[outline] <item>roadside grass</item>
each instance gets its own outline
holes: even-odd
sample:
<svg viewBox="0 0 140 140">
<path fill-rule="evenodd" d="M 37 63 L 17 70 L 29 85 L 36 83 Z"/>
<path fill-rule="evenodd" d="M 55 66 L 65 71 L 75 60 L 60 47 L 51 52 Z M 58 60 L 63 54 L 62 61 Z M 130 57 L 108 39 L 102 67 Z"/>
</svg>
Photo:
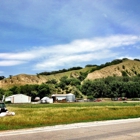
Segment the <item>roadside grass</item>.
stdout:
<svg viewBox="0 0 140 140">
<path fill-rule="evenodd" d="M 140 102 L 124 103 L 126 102 L 101 102 L 97 103 L 93 102 L 86 102 L 82 103 L 69 103 L 49 104 L 7 104 L 8 111 L 12 111 L 16 113 L 16 115 L 14 116 L 9 116 L 0 118 L 0 131 L 5 130 L 10 130 L 21 129 L 39 127 L 55 125 L 62 124 L 67 124 L 81 122 L 86 122 L 99 121 L 116 119 L 120 119 L 135 118 L 140 117 Z"/>
</svg>

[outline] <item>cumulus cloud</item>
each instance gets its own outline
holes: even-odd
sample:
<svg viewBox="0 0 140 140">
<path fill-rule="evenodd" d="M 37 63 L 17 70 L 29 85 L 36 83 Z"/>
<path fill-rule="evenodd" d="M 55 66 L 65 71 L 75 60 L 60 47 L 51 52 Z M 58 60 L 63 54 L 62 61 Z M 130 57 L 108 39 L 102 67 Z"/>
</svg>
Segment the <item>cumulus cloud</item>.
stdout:
<svg viewBox="0 0 140 140">
<path fill-rule="evenodd" d="M 93 60 L 98 60 L 108 58 L 118 57 L 121 52 L 117 51 L 114 52 L 114 49 L 117 48 L 128 47 L 129 45 L 133 45 L 139 42 L 140 41 L 140 37 L 139 36 L 129 35 L 114 35 L 116 36 L 102 37 L 94 38 L 90 39 L 76 40 L 68 44 L 59 45 L 43 47 L 38 47 L 32 48 L 32 50 L 20 52 L 12 53 L 0 53 L 0 66 L 8 66 L 17 65 L 25 63 L 30 63 L 32 66 L 32 62 L 34 62 L 33 69 L 38 70 L 52 69 L 56 69 L 57 67 L 61 67 L 67 65 L 71 65 L 78 64 L 82 62 L 89 62 Z"/>
</svg>

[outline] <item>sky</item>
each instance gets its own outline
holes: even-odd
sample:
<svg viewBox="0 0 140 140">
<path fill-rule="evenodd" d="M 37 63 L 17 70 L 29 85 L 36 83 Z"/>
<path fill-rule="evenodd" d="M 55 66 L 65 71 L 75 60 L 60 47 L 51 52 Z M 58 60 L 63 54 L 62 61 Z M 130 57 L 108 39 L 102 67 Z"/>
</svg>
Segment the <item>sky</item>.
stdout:
<svg viewBox="0 0 140 140">
<path fill-rule="evenodd" d="M 115 59 L 129 58 L 130 59 L 140 59 L 140 0 L 0 0 L 0 75 L 7 77 L 10 75 L 26 74 L 30 74 L 34 75 L 46 71 L 46 72 L 65 69 L 78 66 L 83 67 L 88 64 L 98 65 L 110 62 Z"/>
</svg>

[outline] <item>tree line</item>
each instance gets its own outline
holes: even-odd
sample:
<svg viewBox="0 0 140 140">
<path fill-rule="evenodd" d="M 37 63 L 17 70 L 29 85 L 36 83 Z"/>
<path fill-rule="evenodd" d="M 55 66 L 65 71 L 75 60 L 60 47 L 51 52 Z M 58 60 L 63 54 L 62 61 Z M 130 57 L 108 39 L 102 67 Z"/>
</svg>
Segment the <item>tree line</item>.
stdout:
<svg viewBox="0 0 140 140">
<path fill-rule="evenodd" d="M 5 97 L 10 96 L 14 94 L 24 94 L 30 96 L 31 96 L 32 100 L 34 100 L 36 96 L 37 97 L 43 98 L 45 96 L 49 96 L 50 94 L 50 89 L 48 85 L 47 84 L 35 85 L 30 85 L 26 84 L 28 85 L 18 86 L 14 86 L 11 88 L 7 90 L 5 90 L 1 88 L 0 89 L 0 98 L 1 100 L 3 95 L 7 96 Z"/>
<path fill-rule="evenodd" d="M 110 77 L 99 79 L 97 79 L 93 81 L 88 80 L 83 83 L 81 87 L 81 92 L 89 98 L 91 99 L 94 98 L 99 98 L 104 97 L 102 98 L 108 97 L 106 98 L 123 97 L 132 98 L 136 98 L 140 97 L 140 76 L 128 77 L 129 76 L 125 76 L 121 77 Z"/>
<path fill-rule="evenodd" d="M 35 97 L 39 97 L 41 98 L 45 96 L 49 96 L 55 93 L 62 93 L 60 94 L 69 93 L 74 93 L 77 98 L 81 98 L 85 96 L 90 99 L 104 97 L 110 98 L 117 97 L 121 97 L 136 98 L 140 97 L 140 74 L 139 74 L 135 72 L 136 76 L 132 77 L 128 76 L 127 72 L 123 71 L 122 72 L 122 77 L 115 77 L 117 76 L 93 80 L 85 80 L 86 77 L 89 72 L 79 72 L 79 76 L 77 77 L 69 76 L 71 77 L 65 76 L 61 77 L 60 80 L 52 79 L 43 83 L 40 85 L 31 85 L 13 86 L 13 87 L 6 90 L 0 88 L 0 98 L 1 100 L 3 95 L 4 95 L 8 96 L 21 93 L 32 97 L 33 101 Z M 121 60 L 119 59 L 114 60 L 111 62 L 107 62 L 106 64 L 98 66 L 93 65 L 95 68 L 92 69 L 93 71 L 101 68 L 107 66 L 120 63 L 124 60 L 128 59 L 126 58 L 125 58 Z M 63 71 L 74 70 L 83 69 L 80 67 L 74 67 L 67 70 L 63 70 L 55 71 L 51 73 L 41 73 L 39 74 L 45 75 L 54 73 L 58 73 Z M 0 80 L 4 79 L 5 77 L 4 76 L 0 76 Z M 140 61 L 139 59 L 135 59 L 133 60 Z M 87 65 L 87 67 L 91 66 L 92 65 Z"/>
<path fill-rule="evenodd" d="M 83 68 L 81 67 L 71 67 L 73 68 L 59 70 L 57 71 L 53 71 L 49 72 L 45 71 L 46 72 L 37 73 L 37 75 L 48 75 L 61 73 L 73 70 L 79 70 Z"/>
<path fill-rule="evenodd" d="M 79 93 L 80 91 L 78 90 L 81 84 L 81 82 L 87 75 L 87 73 L 80 72 L 80 76 L 77 78 L 65 76 L 61 77 L 59 81 L 55 79 L 52 79 L 45 82 L 47 83 L 43 83 L 39 85 L 36 84 L 32 85 L 28 85 L 28 84 L 20 86 L 13 86 L 13 87 L 6 90 L 0 88 L 0 99 L 2 99 L 2 96 L 5 95 L 6 97 L 15 94 L 24 94 L 32 97 L 30 98 L 33 100 L 37 97 L 43 98 L 44 96 L 48 96 L 48 97 L 52 95 L 58 93 L 56 94 L 62 93 L 60 94 L 68 93 L 72 92 L 73 93 L 78 97 L 79 97 Z M 81 98 L 81 95 L 80 96 Z"/>
<path fill-rule="evenodd" d="M 90 99 L 97 98 L 112 98 L 119 97 L 136 98 L 140 98 L 140 76 L 138 75 L 139 76 L 130 77 L 126 76 L 120 77 L 109 77 L 100 79 L 92 80 L 85 80 L 83 83 L 80 79 L 71 77 L 64 76 L 58 81 L 55 79 L 50 80 L 40 85 L 29 85 L 15 86 L 7 90 L 1 89 L 0 90 L 0 98 L 1 100 L 3 95 L 8 96 L 15 94 L 19 94 L 19 93 L 27 95 L 32 97 L 32 100 L 34 100 L 36 96 L 37 97 L 43 98 L 45 96 L 49 96 L 53 94 L 57 94 L 62 93 L 60 94 L 68 93 L 72 92 L 71 93 L 75 94 L 76 98 L 81 98 L 84 96 L 83 95 Z"/>
</svg>

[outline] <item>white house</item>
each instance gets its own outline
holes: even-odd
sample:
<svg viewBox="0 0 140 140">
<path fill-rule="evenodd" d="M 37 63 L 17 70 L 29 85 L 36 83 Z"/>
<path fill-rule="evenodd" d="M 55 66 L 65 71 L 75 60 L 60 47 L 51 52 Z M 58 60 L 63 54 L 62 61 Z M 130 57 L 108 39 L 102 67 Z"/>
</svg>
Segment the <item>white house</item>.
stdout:
<svg viewBox="0 0 140 140">
<path fill-rule="evenodd" d="M 7 102 L 10 101 L 12 103 L 31 103 L 31 97 L 23 94 L 14 94 L 16 95 L 9 96 L 5 98 L 6 103 Z"/>
</svg>

